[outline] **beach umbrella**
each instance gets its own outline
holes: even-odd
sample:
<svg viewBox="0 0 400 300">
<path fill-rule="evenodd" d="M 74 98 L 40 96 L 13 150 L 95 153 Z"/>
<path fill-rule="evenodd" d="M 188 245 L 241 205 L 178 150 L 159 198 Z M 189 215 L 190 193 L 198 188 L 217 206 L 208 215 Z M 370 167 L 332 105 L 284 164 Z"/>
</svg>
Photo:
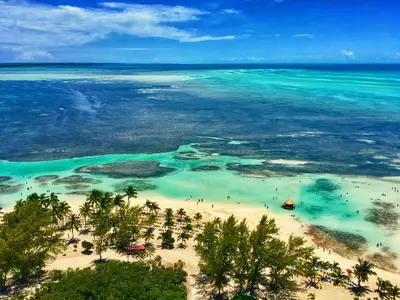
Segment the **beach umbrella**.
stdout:
<svg viewBox="0 0 400 300">
<path fill-rule="evenodd" d="M 352 273 L 352 270 L 350 269 L 346 269 L 347 274 L 348 273 Z"/>
<path fill-rule="evenodd" d="M 285 201 L 284 204 L 289 206 L 293 206 L 294 204 L 294 202 L 290 199 L 289 199 Z"/>
</svg>

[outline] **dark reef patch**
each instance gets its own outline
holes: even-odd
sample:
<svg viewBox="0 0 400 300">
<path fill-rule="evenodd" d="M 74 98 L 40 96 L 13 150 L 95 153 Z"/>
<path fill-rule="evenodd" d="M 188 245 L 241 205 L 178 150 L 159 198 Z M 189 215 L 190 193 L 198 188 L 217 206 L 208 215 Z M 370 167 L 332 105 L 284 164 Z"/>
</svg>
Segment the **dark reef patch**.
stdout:
<svg viewBox="0 0 400 300">
<path fill-rule="evenodd" d="M 84 177 L 80 175 L 71 175 L 66 177 L 65 177 L 57 179 L 58 180 L 53 181 L 53 184 L 59 185 L 62 184 L 70 185 L 81 184 L 98 184 L 102 182 L 99 180 L 94 179 L 86 177 Z"/>
<path fill-rule="evenodd" d="M 42 175 L 44 176 L 39 176 L 34 178 L 35 181 L 44 183 L 47 182 L 55 180 L 59 178 L 59 176 L 57 175 Z"/>
<path fill-rule="evenodd" d="M 386 202 L 374 201 L 373 203 L 374 207 L 370 208 L 365 218 L 366 221 L 373 223 L 379 226 L 385 227 L 387 229 L 392 230 L 396 230 L 398 227 L 398 222 L 400 217 L 399 213 L 395 211 L 396 207 L 393 203 Z"/>
<path fill-rule="evenodd" d="M 332 193 L 339 189 L 340 189 L 340 187 L 332 182 L 332 181 L 328 179 L 320 178 L 321 179 L 317 179 L 313 185 L 309 188 L 309 192 L 317 193 L 320 192 L 325 192 Z"/>
<path fill-rule="evenodd" d="M 85 196 L 89 194 L 91 192 L 89 191 L 75 191 L 66 193 L 64 194 L 68 195 L 83 195 Z"/>
<path fill-rule="evenodd" d="M 205 166 L 201 166 L 193 168 L 192 167 L 191 171 L 199 172 L 197 171 L 217 171 L 221 169 L 221 168 L 217 166 L 203 165 Z"/>
<path fill-rule="evenodd" d="M 114 163 L 106 164 L 97 164 L 84 166 L 79 168 L 75 169 L 75 172 L 80 173 L 85 173 L 106 175 L 113 178 L 126 178 L 133 177 L 142 178 L 161 177 L 175 171 L 175 168 L 160 167 L 160 163 L 157 161 L 129 161 L 127 162 Z"/>
<path fill-rule="evenodd" d="M 92 185 L 86 184 L 71 184 L 73 185 L 69 185 L 65 186 L 66 189 L 71 190 L 78 190 L 87 189 L 92 187 Z"/>
<path fill-rule="evenodd" d="M 247 177 L 258 177 L 262 178 L 277 177 L 282 176 L 289 177 L 294 176 L 297 174 L 288 172 L 283 172 L 283 173 L 270 170 L 268 168 L 266 165 L 244 165 L 237 163 L 228 163 L 226 166 L 227 170 L 236 171 L 242 176 Z"/>
<path fill-rule="evenodd" d="M 150 180 L 127 180 L 120 183 L 115 184 L 113 185 L 114 189 L 114 192 L 119 193 L 123 193 L 125 189 L 129 186 L 131 186 L 135 187 L 137 191 L 157 190 L 157 186 L 153 184 L 152 184 Z"/>
<path fill-rule="evenodd" d="M 20 191 L 23 190 L 24 186 L 23 184 L 11 185 L 7 184 L 4 184 L 0 185 L 0 194 L 12 194 Z"/>
<path fill-rule="evenodd" d="M 381 269 L 383 269 L 390 272 L 393 272 L 397 270 L 396 259 L 397 261 L 397 255 L 395 252 L 391 252 L 388 248 L 383 248 L 381 254 L 381 252 L 377 252 L 367 255 L 366 259 L 370 261 L 376 266 Z"/>
<path fill-rule="evenodd" d="M 321 225 L 310 225 L 305 233 L 311 236 L 314 243 L 319 246 L 324 248 L 331 249 L 340 255 L 345 257 L 352 258 L 359 256 L 366 252 L 367 248 L 367 241 L 365 237 L 361 235 L 342 231 L 333 230 Z"/>
<path fill-rule="evenodd" d="M 9 181 L 13 178 L 12 177 L 8 176 L 0 176 L 0 183 L 7 182 L 5 181 Z"/>
</svg>

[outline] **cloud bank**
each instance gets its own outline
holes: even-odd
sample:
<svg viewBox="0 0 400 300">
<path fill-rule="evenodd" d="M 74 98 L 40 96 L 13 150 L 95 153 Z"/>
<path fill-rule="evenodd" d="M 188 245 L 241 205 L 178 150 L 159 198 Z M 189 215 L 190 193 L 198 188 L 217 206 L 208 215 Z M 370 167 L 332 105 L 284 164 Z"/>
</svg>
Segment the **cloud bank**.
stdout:
<svg viewBox="0 0 400 300">
<path fill-rule="evenodd" d="M 7 2 L 0 0 L 0 46 L 27 47 L 35 49 L 41 49 L 49 47 L 78 46 L 106 38 L 112 34 L 122 34 L 140 37 L 155 37 L 176 40 L 182 42 L 196 42 L 234 39 L 236 36 L 221 36 L 199 35 L 191 31 L 177 28 L 173 25 L 197 20 L 208 13 L 207 11 L 180 6 L 131 4 L 118 2 L 108 2 L 100 3 L 98 8 L 83 8 L 72 6 L 54 6 L 12 1 Z M 26 54 L 25 58 L 36 57 L 45 54 L 36 51 L 36 53 Z"/>
</svg>

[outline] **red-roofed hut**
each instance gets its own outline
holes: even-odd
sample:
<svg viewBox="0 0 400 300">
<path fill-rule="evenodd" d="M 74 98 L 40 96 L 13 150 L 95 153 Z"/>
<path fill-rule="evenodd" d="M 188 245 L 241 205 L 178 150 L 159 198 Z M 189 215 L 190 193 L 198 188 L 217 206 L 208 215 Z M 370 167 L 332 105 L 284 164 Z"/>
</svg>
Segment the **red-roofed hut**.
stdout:
<svg viewBox="0 0 400 300">
<path fill-rule="evenodd" d="M 128 249 L 128 255 L 134 255 L 140 252 L 145 253 L 146 255 L 146 251 L 145 246 L 141 245 L 132 245 L 134 246 L 129 246 Z"/>
</svg>

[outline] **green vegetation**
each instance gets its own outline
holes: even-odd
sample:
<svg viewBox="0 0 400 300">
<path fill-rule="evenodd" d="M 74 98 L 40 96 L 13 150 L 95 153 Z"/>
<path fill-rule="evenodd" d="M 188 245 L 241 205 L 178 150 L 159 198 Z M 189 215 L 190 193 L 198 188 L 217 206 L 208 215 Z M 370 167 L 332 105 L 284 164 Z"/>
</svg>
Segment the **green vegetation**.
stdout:
<svg viewBox="0 0 400 300">
<path fill-rule="evenodd" d="M 155 266 L 151 267 L 145 263 L 141 262 L 128 263 L 124 262 L 111 261 L 106 263 L 98 264 L 94 270 L 87 268 L 82 270 L 70 271 L 66 272 L 61 280 L 57 282 L 52 280 L 43 286 L 40 291 L 36 293 L 35 299 L 46 300 L 57 300 L 112 299 L 159 300 L 186 300 L 185 282 L 187 274 L 181 269 L 166 268 Z"/>
<path fill-rule="evenodd" d="M 374 265 L 367 261 L 359 258 L 358 260 L 358 264 L 354 267 L 354 275 L 355 277 L 358 281 L 358 286 L 360 287 L 362 282 L 367 282 L 369 278 L 370 275 L 376 275 L 376 272 L 373 271 Z"/>
<path fill-rule="evenodd" d="M 186 275 L 183 261 L 178 261 L 173 268 L 165 269 L 159 256 L 152 259 L 158 246 L 153 245 L 154 239 L 161 240 L 161 249 L 173 249 L 178 242 L 181 251 L 188 246 L 187 242 L 197 232 L 195 250 L 200 260 L 199 283 L 204 284 L 206 294 L 211 290 L 218 297 L 230 297 L 234 299 L 257 299 L 262 296 L 290 299 L 298 290 L 300 282 L 305 282 L 306 286 L 318 288 L 328 273 L 335 286 L 347 286 L 349 278 L 337 263 L 322 261 L 314 255 L 314 248 L 306 246 L 302 238 L 293 235 L 282 241 L 278 235 L 279 229 L 273 220 L 264 215 L 254 229 L 249 228 L 245 219 L 240 221 L 232 215 L 226 221 L 219 218 L 201 224 L 203 216 L 199 213 L 191 215 L 183 209 L 173 210 L 167 207 L 159 217 L 160 208 L 157 203 L 147 200 L 144 206 L 130 206 L 130 200 L 137 198 L 137 190 L 131 186 L 125 189 L 124 195 L 93 190 L 88 194 L 86 200 L 79 208 L 79 216 L 83 218 L 82 223 L 78 215 L 73 214 L 67 202 L 61 202 L 55 194 L 32 194 L 16 203 L 13 211 L 2 216 L 3 223 L 0 227 L 0 285 L 4 287 L 12 279 L 29 279 L 33 276 L 41 274 L 46 263 L 67 248 L 67 241 L 62 239 L 64 229 L 71 231 L 75 252 L 78 247 L 78 235 L 90 234 L 94 241 L 82 240 L 83 254 L 91 254 L 93 249 L 100 261 L 95 261 L 97 268 L 63 272 L 59 270 L 52 271 L 42 278 L 50 278 L 35 295 L 36 299 L 185 299 L 186 293 L 183 285 Z M 352 287 L 354 293 L 360 294 L 368 290 L 361 285 L 375 274 L 374 265 L 360 258 L 352 270 L 358 284 Z M 108 261 L 102 256 L 108 248 L 126 254 L 129 246 L 137 245 L 140 240 L 145 246 L 145 251 L 140 250 L 134 255 L 143 262 L 132 263 Z M 400 289 L 387 281 L 378 279 L 376 292 L 384 299 L 399 299 Z M 330 232 L 332 236 L 342 237 L 340 233 Z M 155 231 L 156 227 L 163 227 L 158 235 Z M 79 233 L 81 226 L 85 229 Z M 127 204 L 123 196 L 128 198 Z"/>
<path fill-rule="evenodd" d="M 270 220 L 267 216 L 263 216 L 255 230 L 249 231 L 245 220 L 239 223 L 233 215 L 224 221 L 216 220 L 206 223 L 204 232 L 197 237 L 196 253 L 201 257 L 200 267 L 213 287 L 217 290 L 219 295 L 223 292 L 224 288 L 231 281 L 235 282 L 237 289 L 242 296 L 248 291 L 252 297 L 261 288 L 271 293 L 280 294 L 294 292 L 296 285 L 293 278 L 299 272 L 295 269 L 299 263 L 298 258 L 308 253 L 312 253 L 313 249 L 304 246 L 304 240 L 291 236 L 288 242 L 280 241 L 277 237 L 278 229 L 275 224 L 274 220 Z"/>
<path fill-rule="evenodd" d="M 94 244 L 90 242 L 85 240 L 86 241 L 82 241 L 81 245 L 84 250 L 84 252 L 88 252 L 91 251 L 92 248 L 93 250 Z"/>
<path fill-rule="evenodd" d="M 3 286 L 7 283 L 7 278 L 10 274 L 15 279 L 26 278 L 38 274 L 49 260 L 64 249 L 66 244 L 62 238 L 62 234 L 57 227 L 52 226 L 53 215 L 50 207 L 45 207 L 44 202 L 38 201 L 37 194 L 23 201 L 18 201 L 12 212 L 3 215 L 3 224 L 0 228 L 0 285 Z"/>
</svg>

